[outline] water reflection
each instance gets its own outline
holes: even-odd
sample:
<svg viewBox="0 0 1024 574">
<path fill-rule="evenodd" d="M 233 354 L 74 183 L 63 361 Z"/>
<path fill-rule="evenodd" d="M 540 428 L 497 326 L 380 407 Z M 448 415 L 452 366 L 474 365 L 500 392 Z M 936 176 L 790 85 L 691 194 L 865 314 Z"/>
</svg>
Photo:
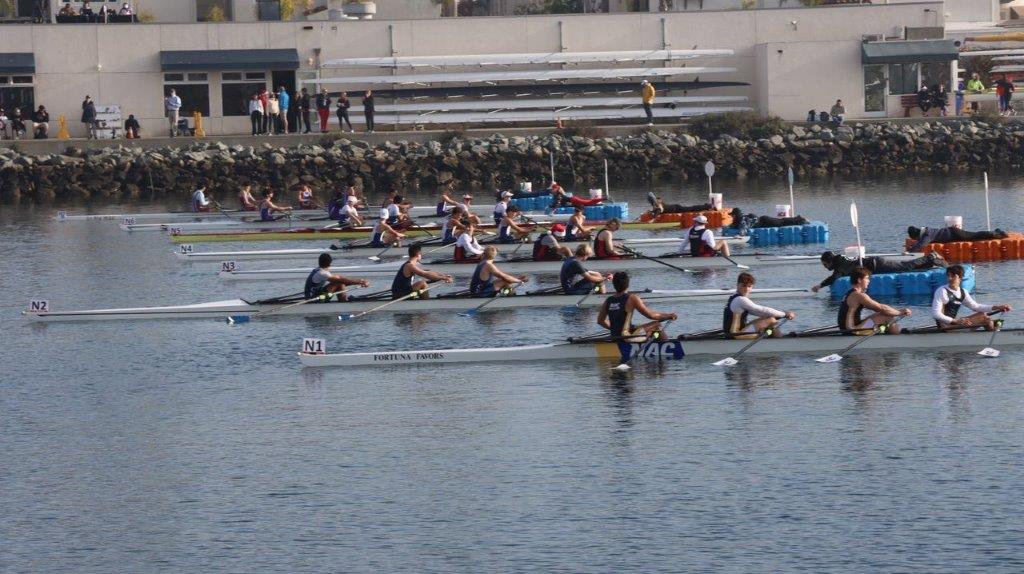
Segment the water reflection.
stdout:
<svg viewBox="0 0 1024 574">
<path fill-rule="evenodd" d="M 732 367 L 723 367 L 723 376 L 728 386 L 737 388 L 743 391 L 752 391 L 758 388 L 776 388 L 781 379 L 780 368 L 784 359 L 780 356 L 763 355 L 756 358 L 749 357 Z"/>
</svg>

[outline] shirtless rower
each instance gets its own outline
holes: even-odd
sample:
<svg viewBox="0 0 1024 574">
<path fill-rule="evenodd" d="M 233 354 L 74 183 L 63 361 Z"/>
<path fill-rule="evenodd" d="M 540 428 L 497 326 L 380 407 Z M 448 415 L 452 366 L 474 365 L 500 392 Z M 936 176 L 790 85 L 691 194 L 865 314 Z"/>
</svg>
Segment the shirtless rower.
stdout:
<svg viewBox="0 0 1024 574">
<path fill-rule="evenodd" d="M 595 259 L 621 259 L 628 256 L 620 251 L 622 245 L 614 243 L 614 233 L 620 229 L 621 225 L 619 218 L 612 218 L 606 222 L 603 228 L 595 235 L 593 252 Z"/>
<path fill-rule="evenodd" d="M 422 247 L 416 243 L 408 247 L 408 259 L 400 267 L 396 274 L 391 287 L 392 299 L 397 299 L 408 295 L 414 292 L 422 292 L 415 298 L 429 298 L 429 292 L 423 291 L 427 286 L 427 281 L 442 281 L 446 283 L 452 283 L 454 278 L 450 275 L 433 272 L 420 267 Z M 417 276 L 425 280 L 413 281 Z"/>
<path fill-rule="evenodd" d="M 782 336 L 781 330 L 775 328 L 779 319 L 785 318 L 791 320 L 795 318 L 795 314 L 791 311 L 782 311 L 754 303 L 749 296 L 754 287 L 755 279 L 752 274 L 744 272 L 738 275 L 736 292 L 729 299 L 725 306 L 723 313 L 723 332 L 726 337 L 739 339 L 754 338 L 769 328 L 773 328 L 772 337 Z M 751 321 L 747 320 L 750 315 L 758 317 Z"/>
<path fill-rule="evenodd" d="M 463 262 L 480 261 L 485 249 L 479 243 L 475 236 L 475 225 L 471 222 L 466 226 L 466 230 L 458 236 L 454 251 L 454 260 L 457 262 Z"/>
<path fill-rule="evenodd" d="M 912 312 L 910 308 L 902 308 L 898 309 L 878 302 L 871 298 L 867 293 L 870 282 L 871 271 L 863 267 L 857 267 L 850 272 L 851 287 L 842 299 L 838 313 L 837 326 L 842 332 L 855 332 L 863 330 L 870 330 L 887 324 L 887 332 L 897 335 L 900 331 L 899 325 L 893 319 L 902 316 L 910 316 Z M 865 309 L 874 312 L 867 317 L 862 317 L 862 313 Z"/>
<path fill-rule="evenodd" d="M 594 228 L 585 225 L 584 206 L 575 206 L 573 215 L 569 219 L 566 224 L 566 241 L 586 241 L 590 240 Z"/>
<path fill-rule="evenodd" d="M 192 211 L 198 213 L 204 213 L 212 211 L 213 207 L 213 203 L 212 198 L 207 198 L 206 191 L 206 184 L 205 180 L 200 180 L 197 184 L 197 188 L 192 195 L 191 202 Z"/>
<path fill-rule="evenodd" d="M 337 221 L 337 228 L 342 229 L 363 225 L 364 221 L 355 206 L 358 201 L 358 197 L 347 195 L 341 191 L 339 191 L 334 199 L 329 202 L 328 207 L 329 218 Z"/>
<path fill-rule="evenodd" d="M 502 218 L 498 223 L 498 236 L 497 241 L 501 243 L 518 243 L 523 241 L 528 238 L 531 232 L 536 228 L 536 224 L 522 224 L 515 222 L 520 214 L 520 210 L 517 206 L 513 205 L 508 207 Z"/>
<path fill-rule="evenodd" d="M 499 269 L 494 262 L 497 252 L 497 248 L 493 246 L 487 246 L 484 250 L 482 260 L 476 267 L 470 282 L 470 293 L 476 297 L 491 297 L 495 296 L 504 289 L 526 282 L 528 278 L 524 275 L 513 276 Z"/>
<path fill-rule="evenodd" d="M 260 215 L 260 221 L 266 222 L 279 220 L 290 215 L 292 208 L 289 206 L 279 206 L 273 203 L 274 191 L 268 188 L 264 190 L 263 197 L 260 203 L 259 209 Z M 280 213 L 281 215 L 274 216 L 275 213 Z"/>
<path fill-rule="evenodd" d="M 726 257 L 730 256 L 730 250 L 728 244 L 723 240 L 716 240 L 712 231 L 707 228 L 708 219 L 704 214 L 699 214 L 694 219 L 694 225 L 687 230 L 685 239 L 680 248 L 679 253 L 688 253 L 693 257 L 713 257 L 720 254 Z"/>
<path fill-rule="evenodd" d="M 678 316 L 674 313 L 665 313 L 650 310 L 637 293 L 629 293 L 629 285 L 630 279 L 628 273 L 624 271 L 620 271 L 613 274 L 612 281 L 615 293 L 607 297 L 598 314 L 597 323 L 601 326 L 608 329 L 612 337 L 622 338 L 628 342 L 642 342 L 651 337 L 655 333 L 661 333 L 662 321 L 675 320 Z M 653 321 L 636 326 L 632 324 L 634 311 Z"/>
<path fill-rule="evenodd" d="M 253 196 L 251 192 L 251 184 L 243 184 L 240 188 L 238 195 L 240 210 L 245 211 L 257 211 L 259 208 L 258 202 Z"/>
<path fill-rule="evenodd" d="M 952 265 L 946 269 L 947 285 L 938 288 L 934 293 L 932 303 L 932 314 L 940 330 L 983 327 L 987 330 L 991 331 L 995 329 L 995 321 L 987 314 L 994 312 L 1011 312 L 1011 306 L 1006 304 L 988 305 L 976 302 L 965 287 L 961 287 L 965 269 L 960 265 Z M 965 317 L 956 318 L 961 306 L 965 306 L 975 313 Z"/>
<path fill-rule="evenodd" d="M 565 260 L 560 268 L 559 277 L 563 292 L 568 295 L 584 295 L 597 288 L 599 293 L 605 293 L 604 282 L 611 279 L 612 275 L 603 275 L 599 272 L 586 270 L 583 263 L 594 254 L 590 245 L 584 243 L 577 247 L 573 256 Z"/>
<path fill-rule="evenodd" d="M 568 246 L 559 244 L 559 241 L 565 239 L 565 224 L 557 223 L 550 227 L 550 232 L 542 232 L 538 238 L 534 242 L 532 255 L 533 261 L 557 261 L 567 258 L 571 258 L 573 255 L 572 249 Z"/>
<path fill-rule="evenodd" d="M 355 279 L 332 273 L 330 269 L 333 259 L 329 253 L 323 253 L 319 256 L 318 267 L 310 272 L 306 280 L 304 290 L 304 298 L 309 299 L 331 293 L 339 301 L 347 301 L 349 297 L 345 290 L 345 286 L 357 285 L 364 288 L 370 285 L 369 281 L 362 279 Z M 332 297 L 325 297 L 322 302 L 329 302 Z"/>
</svg>

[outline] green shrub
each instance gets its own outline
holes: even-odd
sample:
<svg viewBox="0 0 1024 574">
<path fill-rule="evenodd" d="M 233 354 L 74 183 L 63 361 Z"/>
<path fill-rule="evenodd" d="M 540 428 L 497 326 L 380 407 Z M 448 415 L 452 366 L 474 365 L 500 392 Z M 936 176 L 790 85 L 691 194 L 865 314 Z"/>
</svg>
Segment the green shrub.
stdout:
<svg viewBox="0 0 1024 574">
<path fill-rule="evenodd" d="M 759 139 L 781 134 L 789 129 L 789 125 L 776 116 L 762 116 L 752 111 L 740 111 L 705 115 L 697 117 L 690 121 L 687 131 L 703 139 L 712 140 L 717 139 L 720 135 L 725 134 L 741 139 Z"/>
</svg>

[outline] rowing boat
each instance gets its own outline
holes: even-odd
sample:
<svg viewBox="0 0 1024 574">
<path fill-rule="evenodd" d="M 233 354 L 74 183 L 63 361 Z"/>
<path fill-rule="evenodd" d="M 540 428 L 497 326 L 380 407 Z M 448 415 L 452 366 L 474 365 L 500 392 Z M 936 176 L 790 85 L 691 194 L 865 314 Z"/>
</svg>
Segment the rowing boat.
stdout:
<svg viewBox="0 0 1024 574">
<path fill-rule="evenodd" d="M 255 215 L 255 211 L 226 209 L 221 211 L 199 212 L 114 213 L 100 214 L 75 214 L 59 210 L 53 219 L 64 222 L 98 221 L 141 222 L 185 222 L 248 216 Z M 316 217 L 325 215 L 325 209 L 292 210 L 292 217 Z M 408 211 L 414 215 L 436 215 L 436 206 L 413 206 Z M 493 206 L 482 204 L 470 206 L 471 210 L 478 215 L 490 215 Z M 370 209 L 365 212 L 370 213 Z"/>
<path fill-rule="evenodd" d="M 695 257 L 681 255 L 644 258 L 607 259 L 588 259 L 583 266 L 589 270 L 603 272 L 644 269 L 667 269 L 666 264 L 690 270 L 722 268 L 732 267 L 733 263 L 722 257 Z M 234 261 L 222 262 L 220 277 L 225 280 L 302 280 L 308 275 L 312 267 L 281 269 L 239 270 Z M 729 258 L 740 265 L 755 266 L 798 265 L 820 264 L 819 255 L 778 255 L 756 254 L 752 255 L 735 255 Z M 332 267 L 332 272 L 355 277 L 394 276 L 402 264 L 401 260 L 375 264 Z M 562 263 L 558 261 L 534 261 L 528 258 L 496 261 L 504 271 L 511 273 L 558 273 Z M 423 267 L 435 272 L 456 275 L 471 275 L 475 268 L 476 263 L 432 262 L 422 262 Z M 914 256 L 886 255 L 886 259 L 898 261 L 910 260 Z"/>
<path fill-rule="evenodd" d="M 372 228 L 364 226 L 343 230 L 314 227 L 294 229 L 274 230 L 247 230 L 216 232 L 190 232 L 183 230 L 177 233 L 171 229 L 171 240 L 175 243 L 190 243 L 236 241 L 279 241 L 302 240 L 356 239 L 369 237 Z M 625 230 L 654 230 L 679 228 L 678 223 L 661 223 L 623 222 L 621 228 Z M 435 224 L 420 226 L 402 231 L 408 236 L 440 235 L 442 226 Z M 492 224 L 477 225 L 477 230 L 492 230 L 496 227 Z M 588 221 L 588 225 L 599 226 L 603 225 L 603 221 Z"/>
<path fill-rule="evenodd" d="M 365 242 L 353 242 L 348 244 L 333 245 L 326 248 L 305 248 L 270 250 L 220 251 L 204 252 L 196 252 L 191 244 L 181 244 L 174 253 L 179 259 L 190 262 L 253 261 L 264 260 L 279 260 L 300 259 L 314 262 L 320 254 L 327 253 L 335 257 L 370 257 L 381 253 L 385 249 L 380 247 L 365 247 Z M 627 239 L 621 241 L 629 247 L 640 250 L 656 248 L 669 249 L 675 248 L 686 239 L 675 237 L 657 237 L 659 238 Z M 494 245 L 500 253 L 511 253 L 518 249 L 518 253 L 527 254 L 532 252 L 532 245 L 502 243 L 482 242 L 483 246 Z M 745 244 L 750 238 L 746 236 L 720 238 L 734 245 Z M 401 256 L 405 254 L 407 246 L 389 248 L 384 255 Z M 423 243 L 424 252 L 441 247 L 439 243 Z M 563 242 L 560 244 L 574 249 L 583 242 Z M 453 246 L 438 250 L 438 252 L 454 250 Z"/>
<path fill-rule="evenodd" d="M 679 360 L 687 356 L 730 356 L 749 344 L 750 340 L 732 340 L 717 338 L 674 339 L 641 343 L 597 342 L 568 342 L 510 347 L 366 352 L 326 354 L 322 339 L 306 339 L 298 355 L 303 367 L 379 365 L 424 365 L 444 363 L 525 361 L 587 359 L 608 359 L 619 361 L 625 359 Z M 990 345 L 991 332 L 982 331 L 934 332 L 936 331 L 867 337 L 851 352 L 892 350 L 977 349 Z M 821 334 L 764 339 L 747 350 L 747 354 L 813 353 L 834 352 L 861 338 L 854 335 L 834 334 Z M 1024 346 L 1024 329 L 1008 329 L 997 334 L 997 346 Z"/>
<path fill-rule="evenodd" d="M 228 316 L 250 316 L 288 303 L 282 300 L 270 300 L 250 302 L 241 298 L 197 304 L 173 306 L 105 309 L 70 311 L 52 311 L 48 304 L 35 304 L 33 310 L 24 311 L 23 315 L 30 321 L 51 322 L 156 319 L 224 318 Z M 442 296 L 420 300 L 414 299 L 397 302 L 386 308 L 392 313 L 410 313 L 440 311 L 460 311 L 475 307 L 487 299 L 465 296 Z M 283 309 L 273 315 L 310 316 L 328 316 L 364 312 L 389 300 L 373 298 L 346 302 L 314 303 Z M 582 298 L 578 295 L 546 294 L 528 294 L 499 297 L 487 306 L 487 310 L 544 307 L 575 306 Z M 648 290 L 643 293 L 644 301 L 654 305 L 674 304 L 686 302 L 724 300 L 734 291 L 721 289 L 694 289 L 690 290 Z M 755 290 L 758 298 L 789 298 L 814 296 L 809 290 L 796 288 L 767 288 Z M 598 306 L 604 301 L 605 296 L 595 295 L 582 301 L 581 306 Z"/>
<path fill-rule="evenodd" d="M 124 223 L 120 225 L 121 229 L 129 232 L 158 231 L 179 234 L 275 230 L 302 230 L 311 226 L 328 227 L 335 227 L 338 223 L 322 213 L 319 217 L 301 219 L 285 217 L 271 221 L 263 221 L 255 219 L 242 220 L 238 219 L 179 223 L 138 223 L 132 224 Z M 556 221 L 567 221 L 572 214 L 558 214 L 547 216 L 542 213 L 535 213 L 526 215 L 549 220 L 540 222 L 546 225 Z M 434 230 L 439 228 L 436 220 L 431 223 L 422 222 L 419 226 Z M 476 228 L 493 230 L 497 227 L 492 223 L 484 223 Z M 369 226 L 355 228 L 364 230 L 367 236 L 371 230 Z M 367 218 L 375 221 L 376 216 Z"/>
</svg>

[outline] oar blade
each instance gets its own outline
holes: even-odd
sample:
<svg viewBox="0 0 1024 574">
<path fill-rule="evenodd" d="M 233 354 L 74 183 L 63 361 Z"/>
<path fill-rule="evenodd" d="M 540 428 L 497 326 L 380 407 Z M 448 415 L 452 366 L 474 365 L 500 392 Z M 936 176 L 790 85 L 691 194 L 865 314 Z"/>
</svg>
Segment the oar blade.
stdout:
<svg viewBox="0 0 1024 574">
<path fill-rule="evenodd" d="M 565 313 L 571 313 L 575 312 L 579 310 L 579 307 L 575 305 L 571 305 L 573 306 L 563 306 L 560 310 Z"/>
<path fill-rule="evenodd" d="M 477 315 L 477 310 L 475 309 L 468 309 L 468 310 L 458 313 L 459 316 L 466 317 L 473 317 Z"/>
<path fill-rule="evenodd" d="M 1000 350 L 991 347 L 987 347 L 976 353 L 979 355 L 991 358 L 996 358 L 1000 356 L 1001 352 Z"/>
<path fill-rule="evenodd" d="M 251 318 L 247 315 L 238 315 L 234 316 L 228 316 L 226 320 L 227 324 L 231 325 L 241 323 L 246 323 L 251 321 Z"/>
<path fill-rule="evenodd" d="M 748 270 L 751 268 L 747 265 L 742 264 L 738 264 L 735 266 L 739 269 L 744 270 Z"/>
<path fill-rule="evenodd" d="M 842 355 L 834 353 L 833 354 L 823 357 L 816 359 L 816 362 L 823 363 L 832 363 L 841 361 Z"/>
<path fill-rule="evenodd" d="M 373 256 L 369 256 L 367 259 L 371 261 L 377 262 L 381 261 L 381 258 L 379 256 L 375 255 Z"/>
<path fill-rule="evenodd" d="M 611 370 L 619 372 L 626 372 L 630 370 L 631 370 L 631 366 L 627 363 L 622 363 L 611 369 Z"/>
<path fill-rule="evenodd" d="M 727 357 L 713 363 L 712 364 L 719 367 L 726 366 L 733 366 L 739 363 L 735 358 L 731 357 Z"/>
<path fill-rule="evenodd" d="M 354 314 L 342 314 L 344 315 L 339 315 L 338 318 L 341 321 L 348 321 L 356 318 L 358 316 Z"/>
</svg>

